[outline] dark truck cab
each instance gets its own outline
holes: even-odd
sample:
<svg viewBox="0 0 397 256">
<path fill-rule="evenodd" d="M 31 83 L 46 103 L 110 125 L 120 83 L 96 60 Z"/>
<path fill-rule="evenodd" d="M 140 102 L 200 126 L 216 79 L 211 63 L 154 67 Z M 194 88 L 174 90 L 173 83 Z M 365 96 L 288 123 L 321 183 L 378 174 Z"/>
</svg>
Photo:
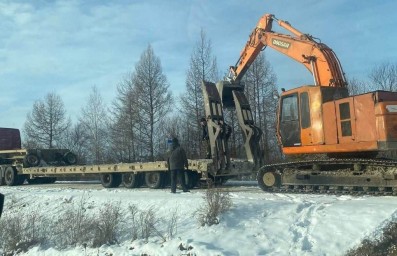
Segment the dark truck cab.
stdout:
<svg viewBox="0 0 397 256">
<path fill-rule="evenodd" d="M 21 149 L 21 139 L 20 132 L 18 129 L 10 128 L 0 128 L 0 150 L 16 150 Z"/>
</svg>

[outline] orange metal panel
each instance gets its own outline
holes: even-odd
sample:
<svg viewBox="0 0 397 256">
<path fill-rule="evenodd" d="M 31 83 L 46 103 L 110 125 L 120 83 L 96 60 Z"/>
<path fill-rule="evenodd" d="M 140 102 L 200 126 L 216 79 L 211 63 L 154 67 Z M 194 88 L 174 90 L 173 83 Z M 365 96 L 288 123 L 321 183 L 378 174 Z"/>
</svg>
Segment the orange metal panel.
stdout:
<svg viewBox="0 0 397 256">
<path fill-rule="evenodd" d="M 375 114 L 375 108 L 373 95 L 372 93 L 368 93 L 362 95 L 354 96 L 354 106 L 356 126 L 356 134 L 355 141 L 359 142 L 366 141 L 377 141 L 377 134 Z"/>
<path fill-rule="evenodd" d="M 324 130 L 325 144 L 330 145 L 339 143 L 338 142 L 337 127 L 337 123 L 335 109 L 335 103 L 333 102 L 323 103 L 323 116 Z"/>
<path fill-rule="evenodd" d="M 311 116 L 311 135 L 312 143 L 315 144 L 323 144 L 324 142 L 324 135 L 322 106 L 322 102 L 321 87 L 317 86 L 318 87 L 309 87 L 310 102 Z"/>
<path fill-rule="evenodd" d="M 376 120 L 376 127 L 378 135 L 378 140 L 383 141 L 397 141 L 397 102 L 383 102 L 377 103 L 375 108 Z"/>
</svg>

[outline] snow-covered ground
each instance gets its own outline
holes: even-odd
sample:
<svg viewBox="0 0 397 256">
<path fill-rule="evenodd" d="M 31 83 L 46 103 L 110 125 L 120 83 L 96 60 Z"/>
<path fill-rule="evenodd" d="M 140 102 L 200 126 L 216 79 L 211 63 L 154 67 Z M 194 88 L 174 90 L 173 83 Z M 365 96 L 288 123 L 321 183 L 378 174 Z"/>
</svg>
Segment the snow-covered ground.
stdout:
<svg viewBox="0 0 397 256">
<path fill-rule="evenodd" d="M 362 239 L 368 236 L 378 235 L 386 222 L 397 219 L 397 197 L 352 196 L 283 194 L 265 193 L 250 183 L 234 183 L 230 188 L 230 193 L 234 206 L 222 216 L 219 225 L 201 227 L 193 215 L 204 202 L 205 190 L 196 189 L 188 193 L 171 194 L 168 189 L 154 190 L 145 188 L 135 189 L 104 189 L 98 184 L 59 184 L 34 186 L 0 187 L 0 192 L 6 195 L 5 214 L 18 208 L 40 211 L 55 218 L 64 204 L 77 201 L 84 197 L 91 206 L 91 211 L 96 211 L 105 204 L 111 202 L 119 202 L 126 212 L 129 205 L 133 204 L 144 210 L 154 206 L 159 217 L 168 217 L 177 209 L 178 218 L 176 235 L 165 242 L 157 237 L 151 237 L 147 243 L 142 239 L 133 241 L 125 236 L 119 244 L 85 249 L 81 246 L 60 250 L 54 248 L 34 247 L 22 255 L 181 255 L 342 255 L 348 250 L 359 244 Z M 190 250 L 180 250 L 180 244 Z"/>
</svg>

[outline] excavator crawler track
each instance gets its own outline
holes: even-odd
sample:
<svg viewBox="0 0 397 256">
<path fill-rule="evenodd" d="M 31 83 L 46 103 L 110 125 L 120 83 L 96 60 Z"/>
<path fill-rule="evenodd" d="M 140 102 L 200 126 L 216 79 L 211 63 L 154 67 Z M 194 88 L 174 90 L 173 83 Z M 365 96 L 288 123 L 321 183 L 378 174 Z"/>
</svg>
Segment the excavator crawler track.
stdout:
<svg viewBox="0 0 397 256">
<path fill-rule="evenodd" d="M 329 159 L 327 160 L 318 160 L 291 162 L 266 165 L 260 168 L 257 176 L 258 184 L 264 191 L 280 193 L 301 193 L 324 194 L 374 195 L 397 195 L 397 161 L 382 159 Z"/>
</svg>

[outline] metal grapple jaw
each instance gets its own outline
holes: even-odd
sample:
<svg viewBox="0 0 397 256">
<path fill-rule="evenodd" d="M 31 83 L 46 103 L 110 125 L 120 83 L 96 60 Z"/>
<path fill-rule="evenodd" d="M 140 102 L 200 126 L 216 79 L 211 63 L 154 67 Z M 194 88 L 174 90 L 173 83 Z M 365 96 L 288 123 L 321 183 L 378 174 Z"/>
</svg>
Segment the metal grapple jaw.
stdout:
<svg viewBox="0 0 397 256">
<path fill-rule="evenodd" d="M 245 85 L 243 82 L 235 82 L 229 81 L 223 80 L 225 81 L 219 81 L 216 85 L 216 87 L 222 102 L 223 108 L 235 108 L 235 104 L 233 95 L 233 91 L 245 92 L 244 91 Z"/>
<path fill-rule="evenodd" d="M 244 141 L 244 145 L 247 157 L 247 160 L 255 164 L 255 167 L 259 167 L 263 161 L 263 152 L 260 147 L 259 143 L 262 135 L 261 129 L 255 125 L 249 103 L 244 93 L 244 85 L 240 83 L 237 84 L 226 81 L 218 82 L 216 86 L 214 83 L 203 81 L 202 87 L 203 91 L 206 117 L 208 126 L 208 131 L 211 148 L 211 153 L 215 163 L 218 163 L 218 169 L 227 168 L 228 164 L 230 160 L 229 151 L 227 147 L 227 140 L 224 139 L 221 131 L 224 124 L 223 108 L 232 108 L 236 110 L 239 125 L 243 133 Z"/>
</svg>

